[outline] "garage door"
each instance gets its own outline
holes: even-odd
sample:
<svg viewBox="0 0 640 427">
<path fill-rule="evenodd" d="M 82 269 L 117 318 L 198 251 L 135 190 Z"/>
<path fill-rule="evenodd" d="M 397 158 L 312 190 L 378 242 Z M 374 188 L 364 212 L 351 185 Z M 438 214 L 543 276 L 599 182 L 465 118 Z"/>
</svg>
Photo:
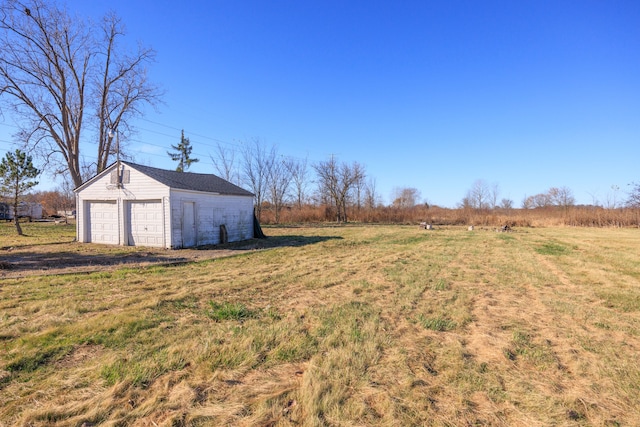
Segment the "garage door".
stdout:
<svg viewBox="0 0 640 427">
<path fill-rule="evenodd" d="M 87 203 L 87 216 L 89 223 L 87 228 L 88 238 L 88 242 L 96 243 L 119 244 L 118 233 L 118 211 L 116 201 L 92 201 Z"/>
<path fill-rule="evenodd" d="M 147 246 L 164 247 L 163 236 L 163 224 L 162 203 L 159 201 L 132 201 L 127 203 L 127 228 L 128 244 L 136 246 Z"/>
</svg>

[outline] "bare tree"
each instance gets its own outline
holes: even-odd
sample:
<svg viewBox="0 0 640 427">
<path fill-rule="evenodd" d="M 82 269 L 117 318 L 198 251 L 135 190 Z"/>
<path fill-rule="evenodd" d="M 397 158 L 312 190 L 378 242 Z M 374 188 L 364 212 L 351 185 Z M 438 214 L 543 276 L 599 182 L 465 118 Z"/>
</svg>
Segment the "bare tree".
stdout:
<svg viewBox="0 0 640 427">
<path fill-rule="evenodd" d="M 630 183 L 631 189 L 629 193 L 628 198 L 626 202 L 626 205 L 631 208 L 640 208 L 640 183 Z"/>
<path fill-rule="evenodd" d="M 593 191 L 588 192 L 592 199 L 592 206 L 599 206 L 600 204 L 599 199 L 598 201 L 597 191 L 595 190 Z"/>
<path fill-rule="evenodd" d="M 549 194 L 547 193 L 540 193 L 533 196 L 532 195 L 533 201 L 533 206 L 536 208 L 543 208 L 548 207 L 553 205 L 553 203 Z"/>
<path fill-rule="evenodd" d="M 239 184 L 239 174 L 236 167 L 235 160 L 235 152 L 231 149 L 224 148 L 219 142 L 216 147 L 217 158 L 210 154 L 210 157 L 219 176 L 228 181 Z"/>
<path fill-rule="evenodd" d="M 354 182 L 354 187 L 353 191 L 354 191 L 355 206 L 358 212 L 360 211 L 362 206 L 366 186 L 365 177 L 365 173 L 360 173 Z M 362 165 L 357 165 L 360 167 Z"/>
<path fill-rule="evenodd" d="M 301 209 L 306 199 L 306 191 L 308 183 L 308 174 L 307 159 L 298 161 L 292 160 L 289 164 L 291 177 L 295 195 L 295 202 L 300 210 Z"/>
<path fill-rule="evenodd" d="M 60 216 L 64 218 L 66 223 L 67 215 L 70 215 L 74 205 L 75 205 L 75 197 L 69 197 L 58 189 L 50 191 L 41 191 L 30 195 L 35 203 L 40 203 L 48 216 Z"/>
<path fill-rule="evenodd" d="M 567 187 L 552 187 L 545 193 L 541 193 L 531 196 L 526 197 L 523 203 L 523 208 L 527 209 L 530 208 L 560 207 L 566 210 L 569 207 L 575 205 L 575 199 L 571 190 Z"/>
<path fill-rule="evenodd" d="M 498 199 L 500 192 L 499 185 L 498 183 L 494 183 L 491 185 L 489 198 L 490 200 L 490 208 L 493 209 L 497 207 L 498 207 Z"/>
<path fill-rule="evenodd" d="M 380 197 L 377 192 L 376 187 L 376 181 L 374 177 L 370 177 L 366 184 L 365 191 L 365 205 L 367 209 L 375 209 L 380 202 Z"/>
<path fill-rule="evenodd" d="M 521 205 L 522 209 L 532 209 L 534 208 L 533 201 L 533 197 L 531 196 L 527 196 L 525 195 L 522 201 Z"/>
<path fill-rule="evenodd" d="M 571 190 L 568 187 L 565 186 L 557 188 L 555 187 L 550 188 L 547 193 L 549 199 L 552 204 L 565 210 L 569 207 L 575 205 L 575 199 Z"/>
<path fill-rule="evenodd" d="M 292 166 L 292 161 L 283 157 L 278 160 L 276 156 L 268 172 L 268 191 L 274 211 L 276 224 L 280 222 L 280 215 L 285 203 L 286 195 L 287 195 L 292 178 L 291 172 Z"/>
<path fill-rule="evenodd" d="M 474 207 L 471 202 L 470 197 L 468 191 L 467 196 L 466 196 L 459 202 L 457 206 L 459 209 L 466 210 L 474 209 Z"/>
<path fill-rule="evenodd" d="M 396 187 L 393 191 L 393 201 L 392 206 L 399 208 L 410 208 L 416 205 L 418 200 L 420 196 L 420 191 L 415 188 L 411 188 L 407 187 L 401 188 Z"/>
<path fill-rule="evenodd" d="M 312 166 L 316 172 L 318 188 L 317 191 L 319 204 L 328 204 L 330 203 L 337 209 L 336 216 L 339 222 L 340 215 L 338 208 L 339 204 L 338 185 L 339 187 L 338 176 L 338 164 L 335 157 L 331 156 L 329 160 L 325 161 L 320 161 Z"/>
<path fill-rule="evenodd" d="M 313 165 L 318 177 L 319 191 L 321 193 L 325 192 L 329 194 L 336 208 L 336 218 L 338 222 L 347 222 L 348 218 L 347 213 L 347 206 L 350 193 L 353 189 L 356 182 L 363 179 L 365 175 L 364 167 L 356 162 L 351 165 L 344 163 L 338 163 L 333 155 L 328 161 L 322 161 Z"/>
<path fill-rule="evenodd" d="M 354 197 L 356 201 L 357 207 L 359 209 L 361 205 L 361 196 L 363 185 L 365 181 L 366 173 L 363 165 L 357 162 L 353 162 L 351 166 L 344 164 L 340 171 L 342 171 L 341 175 L 343 183 L 350 188 L 345 188 L 342 198 L 342 204 L 344 221 L 347 222 L 347 211 L 346 209 L 350 192 L 355 192 Z"/>
<path fill-rule="evenodd" d="M 506 198 L 502 198 L 499 207 L 506 210 L 508 210 L 512 209 L 514 204 L 513 201 L 513 200 Z"/>
<path fill-rule="evenodd" d="M 491 209 L 492 191 L 488 184 L 483 179 L 477 179 L 474 183 L 471 189 L 467 193 L 463 201 L 465 206 L 475 209 Z M 497 198 L 497 192 L 495 197 Z"/>
<path fill-rule="evenodd" d="M 242 149 L 242 170 L 244 180 L 256 197 L 255 206 L 257 219 L 261 220 L 262 204 L 268 189 L 268 183 L 270 172 L 276 157 L 276 151 L 274 146 L 267 148 L 257 137 L 251 141 L 243 144 Z"/>
<path fill-rule="evenodd" d="M 148 104 L 156 105 L 159 100 L 161 93 L 157 87 L 148 81 L 145 65 L 155 60 L 155 51 L 150 48 L 139 46 L 137 52 L 133 55 L 127 55 L 118 47 L 118 39 L 126 34 L 120 18 L 113 13 L 109 13 L 102 20 L 102 39 L 97 42 L 96 61 L 99 65 L 97 69 L 101 71 L 100 76 L 96 75 L 93 81 L 95 99 L 99 99 L 99 104 L 96 109 L 98 124 L 98 137 L 97 168 L 96 172 L 100 172 L 108 166 L 115 153 L 115 149 L 121 150 L 120 146 L 112 147 L 112 139 L 109 135 L 111 130 L 118 130 L 120 139 L 125 138 L 131 132 L 130 123 L 131 119 L 142 115 L 141 107 Z"/>
<path fill-rule="evenodd" d="M 61 194 L 61 198 L 64 200 L 64 204 L 63 209 L 65 212 L 65 221 L 66 219 L 67 213 L 70 214 L 75 215 L 75 195 L 73 189 L 73 185 L 69 179 L 64 179 L 62 183 L 57 187 L 56 191 Z"/>
<path fill-rule="evenodd" d="M 97 120 L 98 142 L 95 171 L 102 169 L 114 153 L 108 129 L 128 129 L 128 119 L 138 113 L 141 105 L 156 102 L 160 93 L 147 82 L 144 66 L 153 58 L 153 50 L 143 49 L 133 55 L 118 54 L 117 39 L 123 34 L 120 22 L 114 15 L 108 15 L 103 22 L 102 34 L 93 30 L 81 19 L 70 17 L 65 9 L 48 0 L 4 0 L 0 5 L 0 99 L 21 121 L 19 135 L 28 147 L 43 155 L 56 173 L 68 172 L 76 187 L 83 183 L 80 142 L 86 125 L 85 120 Z M 96 114 L 87 116 L 87 107 L 95 108 Z M 90 87 L 97 102 L 91 102 Z"/>
<path fill-rule="evenodd" d="M 619 186 L 615 184 L 611 186 L 611 192 L 606 195 L 606 202 L 605 207 L 609 209 L 614 209 L 618 207 L 618 192 L 620 191 L 620 187 Z"/>
</svg>

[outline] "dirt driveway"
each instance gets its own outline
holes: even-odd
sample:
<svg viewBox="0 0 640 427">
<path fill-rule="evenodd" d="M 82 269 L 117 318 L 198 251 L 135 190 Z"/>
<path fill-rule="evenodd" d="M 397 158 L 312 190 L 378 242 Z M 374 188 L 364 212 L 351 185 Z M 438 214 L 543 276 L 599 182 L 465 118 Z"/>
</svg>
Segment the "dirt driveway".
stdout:
<svg viewBox="0 0 640 427">
<path fill-rule="evenodd" d="M 317 243 L 334 237 L 314 237 L 294 235 L 272 236 L 265 239 L 254 239 L 221 245 L 204 246 L 192 249 L 181 249 L 173 250 L 157 248 L 121 246 L 67 242 L 48 244 L 24 245 L 12 247 L 0 247 L 0 279 L 24 277 L 38 275 L 49 275 L 75 273 L 86 273 L 113 270 L 124 267 L 138 267 L 154 265 L 169 265 L 227 257 L 244 253 L 288 246 L 300 246 Z"/>
<path fill-rule="evenodd" d="M 286 245 L 286 243 L 275 239 L 263 240 L 253 239 L 246 242 L 190 249 L 171 250 L 156 248 L 143 248 L 77 243 L 65 243 L 12 247 L 0 247 L 0 279 L 7 278 L 16 278 L 37 275 L 54 275 L 59 274 L 92 272 L 112 270 L 124 267 L 139 267 L 152 265 L 175 264 L 226 257 L 248 252 L 267 249 L 271 247 Z"/>
</svg>

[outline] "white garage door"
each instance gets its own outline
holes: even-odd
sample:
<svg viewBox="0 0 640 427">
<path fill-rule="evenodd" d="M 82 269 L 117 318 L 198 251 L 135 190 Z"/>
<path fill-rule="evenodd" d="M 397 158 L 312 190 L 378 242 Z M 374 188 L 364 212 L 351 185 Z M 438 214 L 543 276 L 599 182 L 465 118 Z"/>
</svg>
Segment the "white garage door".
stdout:
<svg viewBox="0 0 640 427">
<path fill-rule="evenodd" d="M 127 233 L 129 245 L 162 247 L 164 246 L 163 237 L 163 224 L 162 203 L 159 201 L 132 201 L 127 203 L 127 220 L 128 228 Z"/>
<path fill-rule="evenodd" d="M 88 242 L 97 243 L 118 244 L 118 211 L 116 201 L 91 201 L 86 204 L 87 210 L 87 217 L 89 221 L 87 228 L 88 238 Z"/>
</svg>

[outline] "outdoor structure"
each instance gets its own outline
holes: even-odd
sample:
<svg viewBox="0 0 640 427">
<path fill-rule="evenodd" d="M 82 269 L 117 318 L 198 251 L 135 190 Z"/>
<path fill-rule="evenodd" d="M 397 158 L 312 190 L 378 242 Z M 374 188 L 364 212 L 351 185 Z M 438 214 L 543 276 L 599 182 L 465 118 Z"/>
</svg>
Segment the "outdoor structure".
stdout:
<svg viewBox="0 0 640 427">
<path fill-rule="evenodd" d="M 170 248 L 182 248 L 244 240 L 254 237 L 253 194 L 215 175 L 170 171 L 119 160 L 75 190 L 76 198 L 77 241 L 121 245 L 148 246 Z"/>
<path fill-rule="evenodd" d="M 43 209 L 40 203 L 27 202 L 21 201 L 18 206 L 18 216 L 21 218 L 26 218 L 30 221 L 34 219 L 41 219 L 43 216 Z M 11 220 L 15 218 L 14 211 L 14 207 L 9 203 L 0 203 L 0 220 Z"/>
</svg>

